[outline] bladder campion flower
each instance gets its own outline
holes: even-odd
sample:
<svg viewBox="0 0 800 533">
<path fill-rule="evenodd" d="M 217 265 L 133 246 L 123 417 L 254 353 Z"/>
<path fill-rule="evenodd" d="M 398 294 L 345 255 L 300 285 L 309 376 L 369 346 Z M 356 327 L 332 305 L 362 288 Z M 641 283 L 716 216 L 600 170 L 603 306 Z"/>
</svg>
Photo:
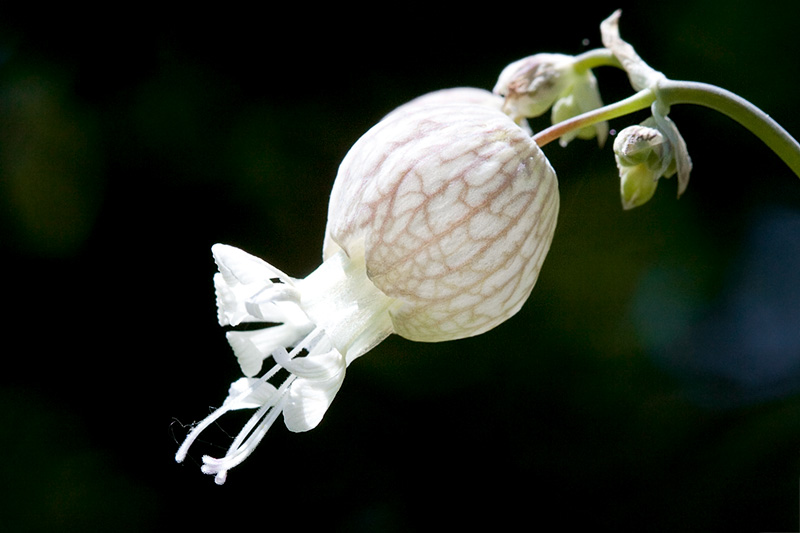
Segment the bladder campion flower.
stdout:
<svg viewBox="0 0 800 533">
<path fill-rule="evenodd" d="M 533 288 L 553 236 L 559 204 L 556 175 L 545 156 L 526 131 L 500 110 L 502 100 L 485 90 L 457 89 L 420 98 L 389 114 L 357 141 L 342 161 L 331 193 L 322 265 L 305 279 L 294 279 L 252 255 L 231 246 L 215 245 L 212 250 L 220 272 L 214 276 L 220 324 L 233 326 L 246 322 L 271 323 L 275 326 L 249 331 L 231 331 L 226 334 L 245 376 L 232 384 L 224 404 L 192 430 L 175 456 L 180 463 L 198 434 L 229 410 L 257 409 L 222 458 L 203 457 L 202 470 L 223 484 L 230 469 L 244 461 L 281 413 L 290 431 L 306 431 L 318 425 L 344 380 L 346 367 L 393 332 L 414 341 L 445 341 L 478 335 L 498 325 L 519 311 Z M 261 376 L 262 362 L 271 357 L 274 364 Z M 276 383 L 275 377 L 282 368 L 289 376 Z"/>
<path fill-rule="evenodd" d="M 228 471 L 246 459 L 281 414 L 289 431 L 305 431 L 317 427 L 343 382 L 347 366 L 393 333 L 415 341 L 438 342 L 478 335 L 504 322 L 519 310 L 531 292 L 552 240 L 559 206 L 558 182 L 540 147 L 558 138 L 563 146 L 571 139 L 597 137 L 601 147 L 609 130 L 606 121 L 649 108 L 652 114 L 642 124 L 623 130 L 614 142 L 624 208 L 642 205 L 654 195 L 658 178 L 677 175 L 679 196 L 686 189 L 692 165 L 684 139 L 668 115 L 673 104 L 702 104 L 725 114 L 754 132 L 800 176 L 800 144 L 769 116 L 739 96 L 707 84 L 671 80 L 645 63 L 618 32 L 619 10 L 600 24 L 604 47 L 574 56 L 540 53 L 515 62 L 503 70 L 492 93 L 480 89 L 460 88 L 439 91 L 417 98 L 390 113 L 356 142 L 342 162 L 331 193 L 321 266 L 304 279 L 295 279 L 240 249 L 218 244 L 211 249 L 220 272 L 214 276 L 220 325 L 233 327 L 248 322 L 268 327 L 226 333 L 245 377 L 232 383 L 223 405 L 191 430 L 175 456 L 180 463 L 199 434 L 227 411 L 256 409 L 222 458 L 203 457 L 202 471 L 224 484 Z M 603 107 L 592 69 L 606 65 L 625 70 L 636 94 Z M 532 135 L 526 120 L 550 109 L 553 125 Z M 271 358 L 274 363 L 262 373 L 263 362 Z"/>
</svg>

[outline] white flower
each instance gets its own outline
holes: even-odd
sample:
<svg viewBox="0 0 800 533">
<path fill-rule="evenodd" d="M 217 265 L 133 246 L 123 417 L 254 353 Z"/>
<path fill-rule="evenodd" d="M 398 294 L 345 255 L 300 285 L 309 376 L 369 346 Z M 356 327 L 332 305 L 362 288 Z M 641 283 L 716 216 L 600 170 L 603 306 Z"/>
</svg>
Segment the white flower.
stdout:
<svg viewBox="0 0 800 533">
<path fill-rule="evenodd" d="M 293 279 L 259 259 L 231 246 L 215 245 L 212 250 L 220 271 L 215 277 L 220 324 L 233 326 L 246 322 L 276 324 L 263 329 L 228 332 L 228 339 L 246 377 L 234 382 L 223 405 L 192 430 L 175 456 L 180 463 L 198 434 L 229 410 L 257 409 L 222 458 L 203 457 L 203 472 L 215 475 L 217 483 L 223 483 L 229 470 L 244 461 L 281 413 L 288 429 L 302 432 L 317 426 L 341 386 L 347 366 L 393 332 L 417 341 L 444 341 L 480 334 L 503 322 L 518 311 L 532 290 L 553 235 L 559 203 L 555 172 L 531 137 L 488 99 L 490 105 L 472 100 L 473 92 L 458 91 L 443 99 L 440 94 L 394 111 L 360 138 L 343 159 L 331 194 L 322 265 L 305 279 Z M 272 358 L 272 367 L 259 377 L 264 360 Z M 289 377 L 276 380 L 282 368 Z"/>
</svg>

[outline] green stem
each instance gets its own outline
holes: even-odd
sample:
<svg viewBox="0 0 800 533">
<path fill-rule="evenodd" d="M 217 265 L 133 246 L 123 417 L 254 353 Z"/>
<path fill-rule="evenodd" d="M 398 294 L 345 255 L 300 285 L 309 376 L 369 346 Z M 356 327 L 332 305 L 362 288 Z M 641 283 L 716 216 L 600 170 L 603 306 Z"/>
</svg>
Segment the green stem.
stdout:
<svg viewBox="0 0 800 533">
<path fill-rule="evenodd" d="M 541 131 L 533 136 L 533 140 L 541 147 L 557 139 L 568 132 L 622 116 L 647 108 L 656 100 L 655 94 L 649 89 L 645 89 L 616 103 L 605 106 L 563 121 Z"/>
<path fill-rule="evenodd" d="M 603 66 L 610 66 L 623 68 L 616 56 L 609 50 L 605 48 L 597 48 L 580 54 L 574 57 L 573 67 L 577 71 L 589 70 L 595 68 Z"/>
<path fill-rule="evenodd" d="M 539 132 L 533 136 L 533 140 L 541 147 L 571 131 L 616 118 L 647 108 L 657 100 L 666 107 L 679 104 L 690 104 L 701 105 L 722 113 L 746 128 L 768 146 L 800 178 L 800 143 L 771 117 L 745 99 L 727 90 L 708 84 L 696 82 L 661 80 L 655 90 L 645 89 L 623 100 L 580 115 L 554 125 Z M 601 64 L 610 65 L 607 56 L 597 51 L 590 51 L 585 56 L 586 65 L 596 66 Z"/>
<path fill-rule="evenodd" d="M 657 88 L 659 102 L 668 106 L 675 104 L 693 104 L 705 106 L 726 115 L 746 128 L 760 139 L 782 159 L 799 178 L 800 176 L 800 143 L 768 115 L 748 101 L 729 91 L 709 84 L 694 82 L 663 80 Z"/>
</svg>

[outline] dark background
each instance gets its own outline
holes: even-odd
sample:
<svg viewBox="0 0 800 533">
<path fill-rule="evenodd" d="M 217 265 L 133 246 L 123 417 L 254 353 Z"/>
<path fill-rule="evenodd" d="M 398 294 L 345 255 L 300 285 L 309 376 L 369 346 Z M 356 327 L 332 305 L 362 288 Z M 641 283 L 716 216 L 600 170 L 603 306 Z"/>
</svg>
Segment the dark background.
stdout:
<svg viewBox="0 0 800 533">
<path fill-rule="evenodd" d="M 478 338 L 432 345 L 391 338 L 351 366 L 343 388 L 317 430 L 291 435 L 280 422 L 222 488 L 198 470 L 201 453 L 217 453 L 241 422 L 233 417 L 208 434 L 181 466 L 172 459 L 189 426 L 220 404 L 239 370 L 216 321 L 210 248 L 215 241 L 236 245 L 299 277 L 319 265 L 327 198 L 339 162 L 355 139 L 393 107 L 432 89 L 464 85 L 491 88 L 505 64 L 538 51 L 577 53 L 599 44 L 599 21 L 623 6 L 621 32 L 650 64 L 670 77 L 718 84 L 747 98 L 800 135 L 798 9 L 792 3 L 700 1 L 668 3 L 500 4 L 439 9 L 433 4 L 348 8 L 328 4 L 246 8 L 225 4 L 177 9 L 141 4 L 115 8 L 3 11 L 0 20 L 0 253 L 4 283 L 4 370 L 0 379 L 0 450 L 4 459 L 0 516 L 7 531 L 277 530 L 420 531 L 451 527 L 641 531 L 797 531 L 800 455 L 800 180 L 755 138 L 731 121 L 700 107 L 676 107 L 671 114 L 687 142 L 695 165 L 687 193 L 677 201 L 675 180 L 663 181 L 653 201 L 632 212 L 621 211 L 612 150 L 584 141 L 544 148 L 560 179 L 561 215 L 552 248 L 532 297 L 516 317 Z M 630 94 L 627 80 L 618 70 L 597 70 L 606 103 Z M 612 122 L 617 130 L 645 118 L 637 115 Z"/>
</svg>

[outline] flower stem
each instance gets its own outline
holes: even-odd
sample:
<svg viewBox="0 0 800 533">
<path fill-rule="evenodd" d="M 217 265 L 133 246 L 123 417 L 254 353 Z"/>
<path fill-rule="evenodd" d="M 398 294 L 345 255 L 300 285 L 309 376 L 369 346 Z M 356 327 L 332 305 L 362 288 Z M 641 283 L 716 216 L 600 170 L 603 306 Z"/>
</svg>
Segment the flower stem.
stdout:
<svg viewBox="0 0 800 533">
<path fill-rule="evenodd" d="M 571 131 L 616 118 L 647 108 L 657 100 L 666 107 L 678 104 L 690 104 L 701 105 L 722 113 L 746 128 L 768 146 L 800 178 L 800 143 L 772 118 L 760 109 L 741 97 L 729 91 L 713 85 L 697 82 L 661 80 L 654 91 L 648 88 L 620 101 L 577 116 L 544 129 L 533 136 L 533 140 L 541 147 Z M 609 64 L 605 55 L 592 50 L 586 56 L 587 65 Z"/>
<path fill-rule="evenodd" d="M 727 90 L 709 84 L 694 82 L 663 80 L 658 87 L 658 100 L 668 106 L 674 104 L 693 104 L 705 106 L 726 115 L 746 128 L 760 139 L 782 159 L 799 178 L 800 176 L 800 143 L 795 139 L 771 117 L 745 99 Z"/>
<path fill-rule="evenodd" d="M 598 48 L 581 53 L 573 58 L 573 67 L 578 71 L 589 70 L 597 67 L 606 66 L 610 66 L 623 68 L 616 56 L 609 50 L 605 48 Z"/>
<path fill-rule="evenodd" d="M 571 131 L 632 113 L 649 107 L 657 98 L 651 89 L 645 89 L 633 95 L 617 102 L 588 112 L 556 124 L 539 132 L 533 136 L 533 140 L 541 147 Z"/>
</svg>

